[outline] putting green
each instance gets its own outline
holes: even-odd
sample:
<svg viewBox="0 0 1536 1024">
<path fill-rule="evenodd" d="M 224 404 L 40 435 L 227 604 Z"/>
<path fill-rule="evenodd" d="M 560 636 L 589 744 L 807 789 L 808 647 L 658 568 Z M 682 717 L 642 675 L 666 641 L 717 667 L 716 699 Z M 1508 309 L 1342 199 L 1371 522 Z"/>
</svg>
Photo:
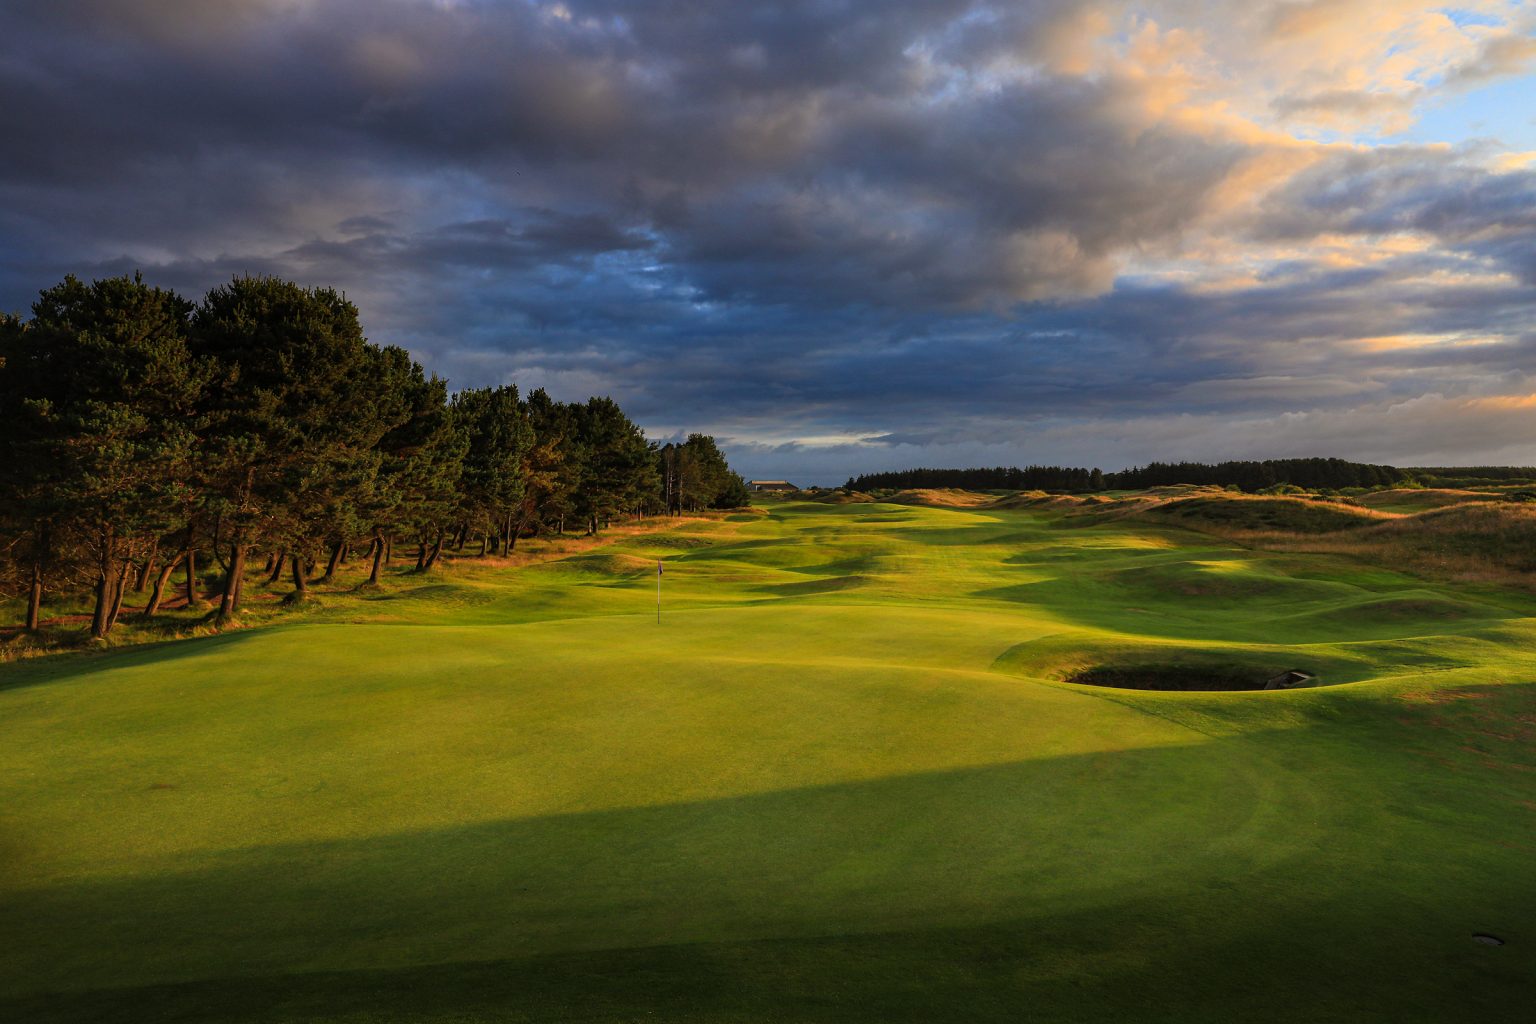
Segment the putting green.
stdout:
<svg viewBox="0 0 1536 1024">
<path fill-rule="evenodd" d="M 1041 512 L 780 502 L 768 514 L 689 523 L 517 571 L 467 563 L 436 579 L 397 575 L 383 595 L 333 595 L 287 623 L 210 638 L 0 665 L 0 1018 L 11 1020 L 514 1021 L 1506 1020 L 1529 1010 L 1536 973 L 1536 600 L 1517 592 L 1444 586 L 1331 557 L 1251 552 L 1175 528 L 1121 523 L 1072 528 Z M 1305 667 L 1340 685 L 1281 692 L 1190 693 L 1116 690 L 1061 682 L 1083 666 L 1151 663 Z M 655 560 L 666 561 L 664 619 L 655 623 Z"/>
</svg>

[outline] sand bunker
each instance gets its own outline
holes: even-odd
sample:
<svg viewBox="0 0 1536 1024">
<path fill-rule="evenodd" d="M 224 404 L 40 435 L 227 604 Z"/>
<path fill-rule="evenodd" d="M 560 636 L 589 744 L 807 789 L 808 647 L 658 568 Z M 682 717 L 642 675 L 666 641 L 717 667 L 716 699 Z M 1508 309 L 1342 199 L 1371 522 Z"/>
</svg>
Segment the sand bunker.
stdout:
<svg viewBox="0 0 1536 1024">
<path fill-rule="evenodd" d="M 1273 670 L 1254 669 L 1250 666 L 1227 666 L 1160 664 L 1094 666 L 1069 675 L 1067 681 L 1079 684 L 1126 689 L 1173 691 L 1244 691 L 1294 689 L 1321 685 L 1316 673 L 1303 669 Z"/>
</svg>

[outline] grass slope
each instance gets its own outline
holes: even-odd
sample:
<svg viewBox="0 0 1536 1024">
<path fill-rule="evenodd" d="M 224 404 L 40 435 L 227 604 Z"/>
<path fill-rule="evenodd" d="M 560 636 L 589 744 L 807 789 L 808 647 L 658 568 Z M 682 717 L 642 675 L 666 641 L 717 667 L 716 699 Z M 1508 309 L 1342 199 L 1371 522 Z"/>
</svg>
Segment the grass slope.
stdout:
<svg viewBox="0 0 1536 1024">
<path fill-rule="evenodd" d="M 1327 555 L 1252 552 L 1166 524 L 1124 519 L 1067 528 L 1052 510 L 784 502 L 765 515 L 686 525 L 511 570 L 465 566 L 429 583 L 399 575 L 380 596 L 331 596 L 281 626 L 0 667 L 0 1018 L 31 1021 L 664 1021 L 1509 1020 L 1526 1011 L 1536 976 L 1536 602 L 1514 591 L 1454 589 Z M 1086 665 L 1148 662 L 1311 666 L 1342 686 L 1268 693 L 1161 693 L 1076 686 L 1061 680 Z M 655 559 L 667 562 L 665 621 L 654 622 Z M 1508 939 L 1500 949 L 1470 941 L 1478 930 Z"/>
</svg>

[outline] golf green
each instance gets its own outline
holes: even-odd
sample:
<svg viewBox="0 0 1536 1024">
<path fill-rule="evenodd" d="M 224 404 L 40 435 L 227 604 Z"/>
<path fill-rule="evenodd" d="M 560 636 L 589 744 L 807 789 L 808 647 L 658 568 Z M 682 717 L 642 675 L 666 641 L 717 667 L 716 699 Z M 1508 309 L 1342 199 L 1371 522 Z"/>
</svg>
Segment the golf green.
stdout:
<svg viewBox="0 0 1536 1024">
<path fill-rule="evenodd" d="M 381 594 L 336 594 L 275 624 L 205 638 L 0 664 L 0 1019 L 15 1021 L 1423 1021 L 1520 1019 L 1536 1000 L 1536 598 L 1513 590 L 1434 583 L 1336 557 L 1254 552 L 1179 529 L 1126 522 L 1076 526 L 1047 512 L 782 502 L 759 514 L 692 522 L 516 570 L 476 561 L 427 579 L 399 573 Z M 1301 667 L 1331 686 L 1264 692 L 1170 692 L 1075 685 L 1064 680 L 1089 667 L 1234 665 L 1259 677 Z M 656 622 L 656 560 L 665 562 L 663 618 Z"/>
</svg>

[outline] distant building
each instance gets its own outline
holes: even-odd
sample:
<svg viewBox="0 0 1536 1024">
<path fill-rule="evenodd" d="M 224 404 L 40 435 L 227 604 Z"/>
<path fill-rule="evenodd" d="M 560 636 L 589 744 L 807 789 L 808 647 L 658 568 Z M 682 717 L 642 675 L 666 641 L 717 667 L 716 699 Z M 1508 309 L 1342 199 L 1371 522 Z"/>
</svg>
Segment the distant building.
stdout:
<svg viewBox="0 0 1536 1024">
<path fill-rule="evenodd" d="M 781 492 L 794 491 L 799 489 L 793 484 L 783 480 L 751 480 L 748 485 L 750 490 L 754 492 Z"/>
</svg>

